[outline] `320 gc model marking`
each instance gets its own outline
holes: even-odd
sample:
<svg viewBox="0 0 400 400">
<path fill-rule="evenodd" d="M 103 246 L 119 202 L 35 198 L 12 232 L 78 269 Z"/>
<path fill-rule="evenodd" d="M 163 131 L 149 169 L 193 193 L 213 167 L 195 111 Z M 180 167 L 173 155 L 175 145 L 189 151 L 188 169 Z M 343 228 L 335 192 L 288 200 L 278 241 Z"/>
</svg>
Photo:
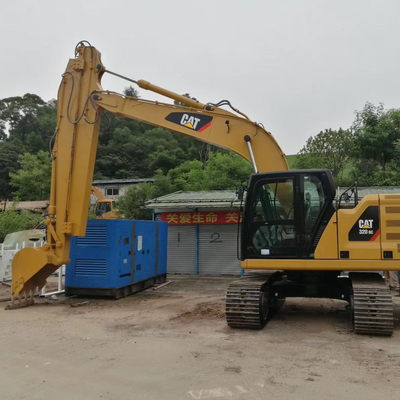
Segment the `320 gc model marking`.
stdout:
<svg viewBox="0 0 400 400">
<path fill-rule="evenodd" d="M 370 206 L 365 210 L 349 232 L 349 241 L 375 241 L 379 235 L 380 230 L 379 227 L 379 211 L 377 206 Z"/>
</svg>

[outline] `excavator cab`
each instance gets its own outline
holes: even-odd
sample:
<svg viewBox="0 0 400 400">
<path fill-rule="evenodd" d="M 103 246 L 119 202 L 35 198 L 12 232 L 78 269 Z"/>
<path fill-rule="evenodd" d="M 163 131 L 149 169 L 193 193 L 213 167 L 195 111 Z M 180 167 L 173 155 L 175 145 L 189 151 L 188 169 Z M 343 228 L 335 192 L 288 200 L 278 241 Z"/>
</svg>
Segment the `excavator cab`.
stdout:
<svg viewBox="0 0 400 400">
<path fill-rule="evenodd" d="M 244 217 L 248 224 L 242 224 L 242 260 L 253 258 L 259 259 L 278 258 L 312 258 L 316 246 L 327 224 L 335 211 L 333 203 L 336 192 L 332 174 L 327 170 L 302 170 L 276 173 L 253 174 L 250 178 L 245 206 Z"/>
<path fill-rule="evenodd" d="M 95 212 L 96 219 L 113 219 L 117 218 L 116 209 L 116 205 L 114 200 L 106 199 L 102 199 L 104 200 L 98 200 L 96 203 L 94 212 Z"/>
</svg>

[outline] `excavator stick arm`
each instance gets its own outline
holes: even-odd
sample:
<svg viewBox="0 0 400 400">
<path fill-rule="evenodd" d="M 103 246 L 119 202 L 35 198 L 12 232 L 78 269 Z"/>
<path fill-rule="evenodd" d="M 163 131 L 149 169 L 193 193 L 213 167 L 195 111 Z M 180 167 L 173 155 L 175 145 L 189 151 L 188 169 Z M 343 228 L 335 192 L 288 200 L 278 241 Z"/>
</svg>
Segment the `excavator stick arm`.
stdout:
<svg viewBox="0 0 400 400">
<path fill-rule="evenodd" d="M 48 243 L 40 248 L 31 248 L 23 249 L 16 254 L 13 260 L 12 269 L 13 278 L 12 285 L 12 295 L 26 294 L 37 287 L 41 287 L 46 283 L 46 278 L 62 265 L 69 262 L 70 236 L 85 236 L 88 212 L 101 115 L 102 110 L 95 107 L 90 103 L 91 94 L 96 91 L 103 90 L 100 83 L 104 68 L 101 62 L 101 55 L 94 47 L 80 45 L 77 49 L 76 58 L 69 60 L 66 70 L 63 75 L 58 94 L 57 113 L 57 125 L 54 146 L 52 152 L 52 176 L 49 211 L 49 215 L 47 231 Z"/>
</svg>

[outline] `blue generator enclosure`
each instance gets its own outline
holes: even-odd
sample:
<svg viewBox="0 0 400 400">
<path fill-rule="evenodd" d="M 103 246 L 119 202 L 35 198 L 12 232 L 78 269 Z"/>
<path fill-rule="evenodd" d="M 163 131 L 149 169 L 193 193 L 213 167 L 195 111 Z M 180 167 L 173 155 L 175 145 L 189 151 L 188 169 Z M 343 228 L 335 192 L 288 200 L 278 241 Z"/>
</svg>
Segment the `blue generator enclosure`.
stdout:
<svg viewBox="0 0 400 400">
<path fill-rule="evenodd" d="M 124 220 L 88 220 L 85 237 L 75 237 L 71 238 L 70 258 L 71 262 L 66 268 L 65 289 L 66 295 L 108 296 L 116 299 L 150 287 L 157 283 L 165 282 L 167 270 L 167 222 Z"/>
</svg>

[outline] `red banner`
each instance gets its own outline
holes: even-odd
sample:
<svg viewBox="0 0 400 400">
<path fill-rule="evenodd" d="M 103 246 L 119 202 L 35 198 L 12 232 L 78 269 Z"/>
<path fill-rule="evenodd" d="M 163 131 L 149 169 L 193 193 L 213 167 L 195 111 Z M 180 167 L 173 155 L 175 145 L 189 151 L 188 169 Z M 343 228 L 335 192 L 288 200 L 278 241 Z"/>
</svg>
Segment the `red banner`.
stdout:
<svg viewBox="0 0 400 400">
<path fill-rule="evenodd" d="M 161 213 L 161 220 L 167 222 L 171 225 L 180 225 L 203 224 L 236 224 L 241 221 L 242 217 L 239 211 L 215 211 L 211 212 L 177 212 Z"/>
</svg>

